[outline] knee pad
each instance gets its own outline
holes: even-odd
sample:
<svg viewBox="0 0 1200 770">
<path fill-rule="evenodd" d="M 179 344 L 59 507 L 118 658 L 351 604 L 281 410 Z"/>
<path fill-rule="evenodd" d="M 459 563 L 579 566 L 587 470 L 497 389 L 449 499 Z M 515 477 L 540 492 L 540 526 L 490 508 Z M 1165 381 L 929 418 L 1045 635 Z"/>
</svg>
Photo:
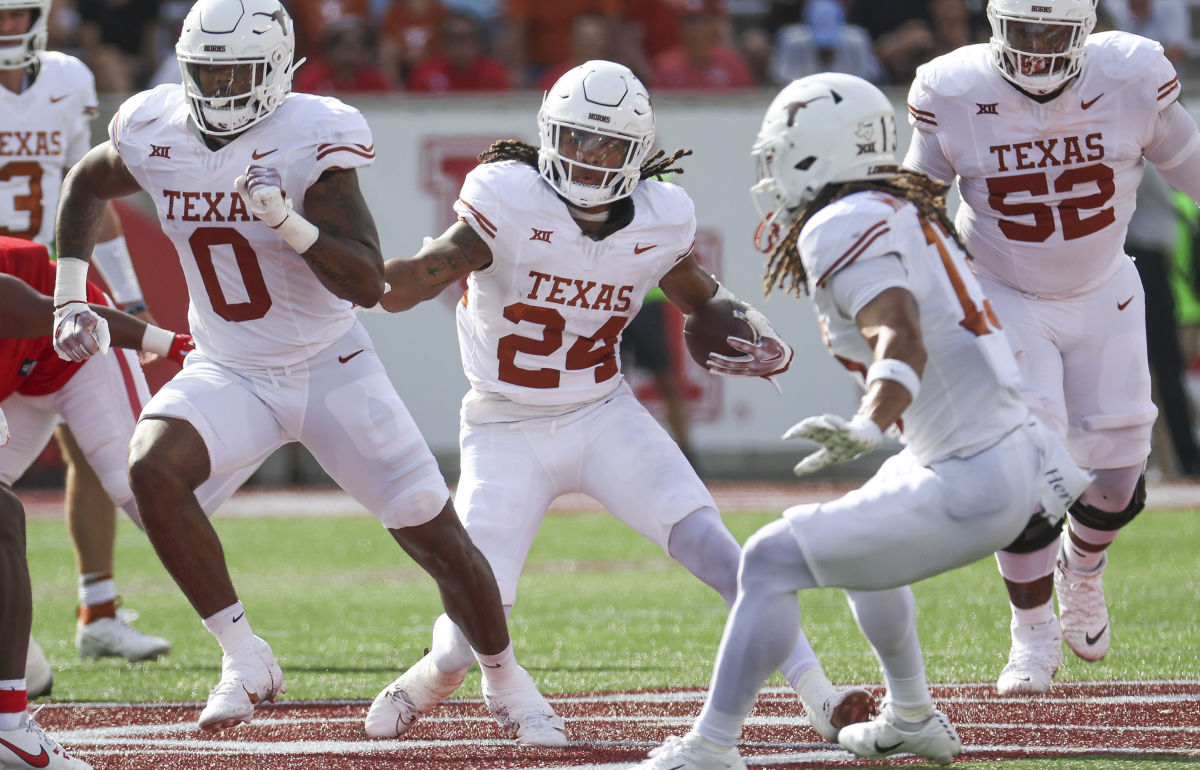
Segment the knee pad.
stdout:
<svg viewBox="0 0 1200 770">
<path fill-rule="evenodd" d="M 1121 529 L 1132 521 L 1145 508 L 1146 494 L 1145 477 L 1143 473 L 1138 480 L 1129 504 L 1122 511 L 1116 512 L 1104 511 L 1093 506 L 1077 501 L 1069 510 L 1071 517 L 1086 527 L 1101 531 L 1113 531 Z"/>
<path fill-rule="evenodd" d="M 1032 516 L 1026 526 L 1016 539 L 1001 550 L 1017 554 L 1034 553 L 1054 542 L 1059 538 L 1063 525 L 1064 519 L 1060 519 L 1054 523 L 1050 523 L 1040 512 Z M 1071 508 L 1072 514 L 1075 508 Z"/>
</svg>

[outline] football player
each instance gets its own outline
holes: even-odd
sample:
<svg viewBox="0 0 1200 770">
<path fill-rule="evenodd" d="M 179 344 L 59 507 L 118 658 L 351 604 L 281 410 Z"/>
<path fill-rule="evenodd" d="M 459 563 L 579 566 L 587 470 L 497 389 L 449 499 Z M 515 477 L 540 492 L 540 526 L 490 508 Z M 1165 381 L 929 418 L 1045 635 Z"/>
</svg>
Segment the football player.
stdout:
<svg viewBox="0 0 1200 770">
<path fill-rule="evenodd" d="M 24 548 L 24 511 L 10 489 L 40 453 L 60 417 L 74 428 L 82 451 L 98 473 L 110 498 L 137 519 L 125 469 L 125 458 L 137 416 L 149 393 L 134 350 L 146 351 L 180 362 L 191 348 L 191 337 L 156 328 L 115 309 L 97 286 L 88 282 L 85 295 L 96 313 L 111 321 L 113 343 L 126 349 L 80 363 L 63 361 L 55 354 L 49 334 L 55 268 L 44 245 L 0 235 L 0 302 L 6 310 L 0 316 L 0 408 L 0 435 L 0 531 L 0 615 L 6 620 L 0 627 L 0 767 L 75 770 L 91 766 L 67 754 L 26 712 L 32 682 L 25 672 L 32 605 Z"/>
<path fill-rule="evenodd" d="M 693 202 L 680 186 L 655 180 L 685 153 L 649 158 L 656 134 L 648 91 L 627 67 L 598 59 L 569 70 L 548 90 L 538 117 L 540 148 L 512 140 L 495 143 L 465 180 L 455 208 L 459 220 L 410 259 L 387 261 L 384 309 L 402 311 L 466 276 L 468 289 L 457 309 L 459 344 L 470 387 L 461 410 L 461 473 L 455 507 L 496 574 L 504 606 L 511 611 L 525 559 L 551 502 L 562 493 L 581 492 L 591 496 L 625 524 L 653 542 L 731 603 L 736 593 L 739 546 L 723 524 L 712 497 L 677 444 L 637 400 L 622 375 L 619 348 L 622 331 L 655 285 L 684 313 L 734 296 L 696 262 L 692 250 L 697 224 Z M 473 661 L 466 641 L 449 617 L 436 620 L 430 654 L 381 692 L 372 705 L 365 728 L 374 737 L 395 737 L 457 689 Z M 829 741 L 844 724 L 868 718 L 874 707 L 870 694 L 859 688 L 835 690 L 806 641 L 801 636 L 781 670 L 803 702 L 814 728 Z M 793 354 L 760 311 L 736 301 L 761 341 L 729 338 L 738 355 L 710 354 L 709 369 L 720 374 L 769 377 L 787 370 Z M 558 730 L 522 739 L 550 746 L 566 740 Z"/>
<path fill-rule="evenodd" d="M 54 221 L 63 175 L 91 147 L 90 123 L 98 111 L 93 75 L 81 61 L 67 54 L 45 51 L 50 0 L 0 0 L 0 128 L 8 137 L 0 170 L 0 234 L 33 240 L 53 247 Z M 65 510 L 79 574 L 79 607 L 77 612 L 76 647 L 83 656 L 119 655 L 133 661 L 158 657 L 171 649 L 168 641 L 141 633 L 127 625 L 132 613 L 117 612 L 113 556 L 115 537 L 115 510 L 98 473 L 89 464 L 70 428 L 63 424 L 55 432 L 66 467 Z M 115 212 L 108 208 L 93 256 L 117 303 L 151 323 Z M 40 647 L 31 640 L 29 673 L 34 696 L 49 693 L 53 677 Z"/>
<path fill-rule="evenodd" d="M 1010 348 L 973 276 L 931 179 L 896 166 L 895 116 L 889 100 L 869 82 L 847 74 L 822 73 L 794 81 L 774 97 L 753 147 L 760 181 L 751 189 L 764 216 L 757 233 L 769 255 L 765 285 L 812 296 L 829 349 L 864 389 L 856 415 L 848 419 L 832 414 L 810 417 L 789 428 L 783 438 L 805 438 L 821 446 L 795 466 L 798 475 L 851 459 L 878 446 L 884 431 L 902 425 L 903 448 L 860 488 L 831 503 L 794 506 L 748 539 L 742 559 L 737 600 L 726 624 L 707 701 L 689 734 L 668 739 L 639 769 L 745 768 L 735 746 L 759 689 L 792 646 L 801 620 L 795 592 L 812 587 L 843 587 L 860 627 L 879 658 L 887 686 L 886 704 L 876 719 L 842 728 L 837 742 L 859 757 L 873 759 L 906 752 L 945 765 L 963 748 L 953 726 L 934 704 L 925 678 L 910 583 L 977 561 L 1012 540 L 1037 506 L 1048 520 L 1058 519 L 1091 478 L 1072 463 L 1064 446 L 1028 409 L 1020 397 L 1018 369 Z"/>
<path fill-rule="evenodd" d="M 303 443 L 337 482 L 380 520 L 400 546 L 436 580 L 448 612 L 462 627 L 488 668 L 502 725 L 531 711 L 550 710 L 527 673 L 514 662 L 496 585 L 485 560 L 464 533 L 431 452 L 390 381 L 353 307 L 376 305 L 385 287 L 376 227 L 358 186 L 357 171 L 375 158 L 372 135 L 360 112 L 334 99 L 291 92 L 295 35 L 292 20 L 278 0 L 199 0 L 187 14 L 176 49 L 183 80 L 126 99 L 109 127 L 110 140 L 93 149 L 67 176 L 57 226 L 59 257 L 55 299 L 55 344 L 59 355 L 77 361 L 103 352 L 106 325 L 80 301 L 93 229 L 106 199 L 143 189 L 155 203 L 164 232 L 177 248 L 190 294 L 189 321 L 197 345 L 183 369 L 144 408 L 130 447 L 129 475 L 143 523 L 157 554 L 222 648 L 222 674 L 199 717 L 200 728 L 221 729 L 251 720 L 256 704 L 274 700 L 284 689 L 281 669 L 268 643 L 256 635 L 233 587 L 220 542 L 207 516 L 276 448 L 292 440 Z"/>
<path fill-rule="evenodd" d="M 1062 661 L 1062 639 L 1082 660 L 1100 660 L 1109 649 L 1111 632 L 1102 584 L 1108 546 L 1145 506 L 1144 472 L 1156 410 L 1151 400 L 1143 287 L 1123 245 L 1145 159 L 1155 164 L 1166 179 L 1195 200 L 1200 200 L 1200 136 L 1190 114 L 1179 104 L 1180 82 L 1159 43 L 1123 32 L 1091 33 L 1096 22 L 1096 0 L 990 0 L 991 42 L 958 49 L 920 67 L 909 94 L 909 122 L 916 128 L 904 164 L 947 185 L 956 180 L 962 199 L 955 225 L 974 259 L 972 265 L 1014 347 L 1029 408 L 1065 440 L 1075 460 L 1097 478 L 1072 509 L 1065 528 L 1035 516 L 1021 535 L 996 556 L 1011 602 L 1011 650 L 997 681 L 999 693 L 1045 693 Z M 1054 611 L 1052 593 L 1057 593 L 1061 623 Z"/>
</svg>

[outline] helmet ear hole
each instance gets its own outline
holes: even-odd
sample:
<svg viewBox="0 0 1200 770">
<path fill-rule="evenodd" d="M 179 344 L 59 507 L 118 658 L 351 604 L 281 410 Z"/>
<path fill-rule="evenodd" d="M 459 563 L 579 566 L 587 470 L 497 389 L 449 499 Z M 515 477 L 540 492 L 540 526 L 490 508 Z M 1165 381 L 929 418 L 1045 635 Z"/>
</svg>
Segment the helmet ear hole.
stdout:
<svg viewBox="0 0 1200 770">
<path fill-rule="evenodd" d="M 810 155 L 795 164 L 795 168 L 802 171 L 806 171 L 814 165 L 817 160 L 816 156 Z"/>
</svg>

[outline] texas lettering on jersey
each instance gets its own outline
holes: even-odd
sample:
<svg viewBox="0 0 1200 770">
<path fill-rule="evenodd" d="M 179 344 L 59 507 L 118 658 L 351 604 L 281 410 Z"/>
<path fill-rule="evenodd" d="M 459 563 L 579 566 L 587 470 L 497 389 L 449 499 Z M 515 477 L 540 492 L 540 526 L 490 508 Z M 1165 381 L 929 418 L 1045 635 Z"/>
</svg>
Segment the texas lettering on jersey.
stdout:
<svg viewBox="0 0 1200 770">
<path fill-rule="evenodd" d="M 565 277 L 530 270 L 529 274 L 534 280 L 532 287 L 527 295 L 527 299 L 536 300 L 586 309 L 601 310 L 618 313 L 625 313 L 632 307 L 631 299 L 634 287 L 630 285 L 616 286 L 604 283 L 598 285 L 596 281 Z"/>
<path fill-rule="evenodd" d="M 996 161 L 995 172 L 1007 172 L 1013 170 L 1028 170 L 1071 165 L 1104 160 L 1103 133 L 1097 132 L 1082 137 L 1075 135 L 1035 139 L 1028 141 L 988 146 Z"/>
<path fill-rule="evenodd" d="M 37 130 L 35 131 L 0 131 L 0 157 L 36 157 L 55 156 L 61 154 L 63 150 L 63 132 L 59 130 Z"/>
<path fill-rule="evenodd" d="M 257 219 L 246 210 L 244 200 L 235 192 L 180 191 L 168 189 L 162 189 L 161 194 L 166 201 L 165 218 L 172 221 L 197 222 L 249 222 Z"/>
</svg>

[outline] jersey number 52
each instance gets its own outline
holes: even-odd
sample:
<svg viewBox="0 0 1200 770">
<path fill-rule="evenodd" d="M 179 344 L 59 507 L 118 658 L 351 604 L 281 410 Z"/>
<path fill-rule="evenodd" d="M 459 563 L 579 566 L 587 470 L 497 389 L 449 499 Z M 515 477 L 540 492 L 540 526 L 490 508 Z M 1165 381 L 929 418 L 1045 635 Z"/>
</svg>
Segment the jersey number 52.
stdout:
<svg viewBox="0 0 1200 770">
<path fill-rule="evenodd" d="M 1050 195 L 1051 185 L 1047 173 L 1042 171 L 987 179 L 988 201 L 992 209 L 1004 216 L 1019 217 L 1023 220 L 999 219 L 999 228 L 1010 240 L 1026 242 L 1044 242 L 1056 231 L 1055 210 L 1060 222 L 1064 241 L 1085 237 L 1102 229 L 1115 221 L 1115 214 L 1112 206 L 1105 207 L 1114 194 L 1114 177 L 1112 169 L 1103 163 L 1090 165 L 1069 167 L 1053 179 L 1053 191 L 1060 194 L 1070 192 L 1081 186 L 1095 184 L 1095 191 L 1060 200 L 1055 204 L 1034 201 L 1010 202 L 1005 197 L 1015 193 L 1027 193 L 1035 198 Z M 1099 210 L 1086 216 L 1080 213 L 1085 210 Z"/>
</svg>

